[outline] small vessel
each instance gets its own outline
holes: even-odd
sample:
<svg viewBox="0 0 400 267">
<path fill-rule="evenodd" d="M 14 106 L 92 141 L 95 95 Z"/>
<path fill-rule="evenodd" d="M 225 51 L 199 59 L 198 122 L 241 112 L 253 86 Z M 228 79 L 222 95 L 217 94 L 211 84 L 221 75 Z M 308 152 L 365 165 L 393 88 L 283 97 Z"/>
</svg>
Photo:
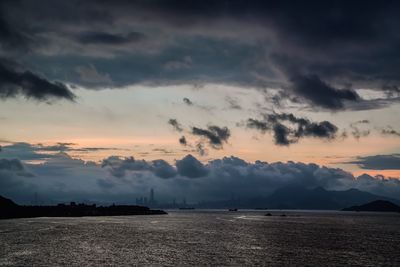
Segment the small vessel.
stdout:
<svg viewBox="0 0 400 267">
<path fill-rule="evenodd" d="M 229 211 L 232 211 L 235 212 L 239 210 L 236 208 L 230 208 Z"/>
<path fill-rule="evenodd" d="M 196 208 L 192 207 L 179 207 L 179 210 L 193 210 Z"/>
</svg>

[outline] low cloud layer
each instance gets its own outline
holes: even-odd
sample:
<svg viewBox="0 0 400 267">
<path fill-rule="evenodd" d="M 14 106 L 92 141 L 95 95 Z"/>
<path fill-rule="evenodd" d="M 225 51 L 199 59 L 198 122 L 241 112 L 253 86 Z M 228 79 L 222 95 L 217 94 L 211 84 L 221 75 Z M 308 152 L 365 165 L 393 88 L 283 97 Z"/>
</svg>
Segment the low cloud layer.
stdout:
<svg viewBox="0 0 400 267">
<path fill-rule="evenodd" d="M 127 172 L 149 172 L 155 175 L 160 178 L 170 178 L 176 176 L 177 172 L 169 163 L 164 160 L 160 159 L 148 162 L 144 160 L 136 160 L 132 157 L 127 158 L 123 158 L 112 156 L 103 160 L 101 166 L 108 169 L 113 176 L 118 178 L 122 178 L 126 176 Z"/>
<path fill-rule="evenodd" d="M 76 144 L 72 143 L 65 143 L 60 142 L 55 144 L 48 145 L 40 144 L 32 144 L 24 142 L 7 143 L 1 147 L 0 146 L 1 158 L 13 159 L 16 158 L 20 160 L 28 160 L 32 161 L 39 160 L 47 160 L 51 158 L 57 157 L 57 153 L 68 153 L 72 152 L 87 153 L 102 151 L 117 151 L 121 149 L 109 147 L 76 147 Z"/>
<path fill-rule="evenodd" d="M 22 162 L 17 159 L 6 159 L 0 158 L 0 194 L 12 196 L 15 198 L 22 198 L 24 194 L 26 194 L 31 191 L 35 187 L 30 181 L 34 179 L 34 175 L 27 171 L 25 167 Z"/>
<path fill-rule="evenodd" d="M 345 163 L 353 164 L 357 164 L 360 168 L 364 169 L 377 170 L 400 170 L 400 154 L 392 154 L 390 155 L 378 155 L 359 157 L 358 156 L 356 160 L 347 162 Z"/>
<path fill-rule="evenodd" d="M 400 195 L 400 179 L 378 176 L 374 177 L 365 174 L 357 177 L 341 169 L 297 162 L 281 162 L 269 163 L 260 161 L 248 162 L 236 157 L 226 157 L 202 163 L 192 155 L 188 155 L 171 164 L 161 159 L 148 161 L 127 157 L 110 156 L 100 163 L 88 162 L 73 158 L 66 153 L 58 153 L 39 164 L 30 163 L 34 155 L 22 161 L 15 159 L 0 159 L 0 195 L 12 198 L 21 203 L 32 203 L 36 195 L 44 203 L 56 203 L 60 201 L 93 201 L 101 203 L 107 202 L 132 203 L 137 197 L 146 196 L 151 188 L 155 188 L 157 200 L 170 203 L 173 199 L 181 199 L 185 198 L 190 202 L 220 200 L 230 199 L 232 195 L 242 198 L 251 198 L 263 196 L 267 196 L 279 188 L 290 185 L 312 188 L 320 186 L 330 190 L 345 190 L 351 188 L 355 188 L 381 195 L 395 198 Z"/>
<path fill-rule="evenodd" d="M 186 177 L 193 178 L 203 177 L 207 175 L 208 171 L 207 169 L 201 162 L 191 155 L 188 155 L 176 162 L 176 167 L 178 171 L 179 174 Z"/>
</svg>

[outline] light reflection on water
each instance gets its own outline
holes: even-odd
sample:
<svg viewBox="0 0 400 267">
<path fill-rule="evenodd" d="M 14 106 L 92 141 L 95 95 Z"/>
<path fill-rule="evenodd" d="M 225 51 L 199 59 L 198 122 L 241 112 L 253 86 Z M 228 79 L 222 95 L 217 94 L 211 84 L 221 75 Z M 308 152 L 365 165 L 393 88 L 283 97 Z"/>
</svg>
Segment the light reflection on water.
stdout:
<svg viewBox="0 0 400 267">
<path fill-rule="evenodd" d="M 251 266 L 258 265 L 309 265 L 318 266 L 335 265 L 339 266 L 348 265 L 374 266 L 381 265 L 400 266 L 400 214 L 351 213 L 339 212 L 306 212 L 270 211 L 274 216 L 263 216 L 268 211 L 241 211 L 237 212 L 217 211 L 169 211 L 169 215 L 109 217 L 16 219 L 0 221 L 0 266 L 49 266 L 66 265 L 70 266 L 137 265 L 161 265 L 165 266 L 188 265 Z M 282 212 L 288 216 L 281 217 Z"/>
</svg>

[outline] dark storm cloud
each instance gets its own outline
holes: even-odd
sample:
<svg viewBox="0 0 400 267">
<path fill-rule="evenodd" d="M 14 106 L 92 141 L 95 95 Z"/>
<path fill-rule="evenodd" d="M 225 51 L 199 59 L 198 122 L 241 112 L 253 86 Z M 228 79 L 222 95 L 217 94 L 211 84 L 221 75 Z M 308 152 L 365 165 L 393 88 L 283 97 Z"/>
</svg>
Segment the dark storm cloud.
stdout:
<svg viewBox="0 0 400 267">
<path fill-rule="evenodd" d="M 47 101 L 53 99 L 64 99 L 72 101 L 74 100 L 75 96 L 67 87 L 65 84 L 58 82 L 51 82 L 27 70 L 18 70 L 14 64 L 14 63 L 0 58 L 0 98 L 6 99 L 19 96 L 23 96 L 29 99 L 30 98 L 40 101 Z"/>
<path fill-rule="evenodd" d="M 172 126 L 174 130 L 179 131 L 177 132 L 182 132 L 183 130 L 182 125 L 175 119 L 169 119 L 168 124 Z"/>
<path fill-rule="evenodd" d="M 0 10 L 0 34 L 1 38 L 0 45 L 3 49 L 11 50 L 17 48 L 23 50 L 27 50 L 28 48 L 28 44 L 31 40 L 28 34 L 25 33 L 20 31 L 16 28 L 9 24 L 4 18 L 1 9 Z"/>
<path fill-rule="evenodd" d="M 213 148 L 220 149 L 223 147 L 223 143 L 227 143 L 228 140 L 231 135 L 230 130 L 226 127 L 221 127 L 213 125 L 207 127 L 207 129 L 197 128 L 199 127 L 193 127 L 191 133 L 194 135 L 199 136 L 205 138 L 208 142 Z"/>
<path fill-rule="evenodd" d="M 322 81 L 319 77 L 315 75 L 309 76 L 298 76 L 292 79 L 292 83 L 294 92 L 305 99 L 305 101 L 310 101 L 310 104 L 319 106 L 323 108 L 332 109 L 340 109 L 344 107 L 344 101 L 351 101 L 355 102 L 360 99 L 359 95 L 353 90 L 349 89 L 337 89 Z"/>
<path fill-rule="evenodd" d="M 289 145 L 293 143 L 297 143 L 301 138 L 308 137 L 312 137 L 330 140 L 335 138 L 338 128 L 333 124 L 327 121 L 317 122 L 313 122 L 308 119 L 297 117 L 290 113 L 282 113 L 280 114 L 275 113 L 264 115 L 264 120 L 248 119 L 246 126 L 252 129 L 257 129 L 263 133 L 268 132 L 273 132 L 275 143 L 278 145 Z"/>
<path fill-rule="evenodd" d="M 294 124 L 297 124 L 298 128 L 296 129 L 295 136 L 298 137 L 315 137 L 331 139 L 334 138 L 337 131 L 337 127 L 331 123 L 327 121 L 323 121 L 318 123 L 312 122 L 305 118 L 300 118 L 288 113 L 283 113 L 279 114 L 273 114 L 267 115 L 267 120 L 274 122 L 283 121 L 287 121 Z"/>
<path fill-rule="evenodd" d="M 298 97 L 304 104 L 331 110 L 352 109 L 376 109 L 399 101 L 398 92 L 400 81 L 399 69 L 400 23 L 399 13 L 400 5 L 398 1 L 336 1 L 332 2 L 314 1 L 301 2 L 285 1 L 248 1 L 236 0 L 227 2 L 207 0 L 199 2 L 171 1 L 41 1 L 41 9 L 32 1 L 3 2 L 0 6 L 1 16 L 0 27 L 2 55 L 17 51 L 24 51 L 30 55 L 25 59 L 39 71 L 55 79 L 68 77 L 68 82 L 81 83 L 74 71 L 77 66 L 85 65 L 89 57 L 99 70 L 110 75 L 115 86 L 142 83 L 153 85 L 190 83 L 195 84 L 219 83 L 262 88 L 269 87 L 290 91 L 291 99 Z M 359 88 L 369 88 L 387 93 L 387 97 L 376 102 L 363 100 Z M 56 66 L 62 66 L 62 72 L 57 74 L 52 73 Z"/>
<path fill-rule="evenodd" d="M 345 163 L 352 164 L 357 164 L 360 168 L 364 169 L 385 170 L 400 170 L 400 154 L 393 154 L 389 155 L 377 155 L 371 156 L 359 157 L 354 161 L 345 162 Z"/>
<path fill-rule="evenodd" d="M 126 44 L 132 42 L 137 42 L 142 40 L 146 37 L 142 33 L 134 32 L 129 33 L 126 35 L 115 34 L 103 32 L 82 32 L 84 33 L 80 33 L 77 37 L 77 39 L 80 43 L 87 44 L 94 44 L 113 45 L 117 45 Z"/>
</svg>

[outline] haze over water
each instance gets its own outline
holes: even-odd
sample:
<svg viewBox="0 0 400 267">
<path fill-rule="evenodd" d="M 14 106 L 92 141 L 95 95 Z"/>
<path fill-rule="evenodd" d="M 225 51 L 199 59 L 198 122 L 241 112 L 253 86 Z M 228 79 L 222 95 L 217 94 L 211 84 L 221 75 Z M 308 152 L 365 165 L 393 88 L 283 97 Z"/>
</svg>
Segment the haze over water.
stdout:
<svg viewBox="0 0 400 267">
<path fill-rule="evenodd" d="M 168 215 L 144 216 L 64 218 L 43 218 L 6 220 L 0 221 L 0 242 L 2 246 L 0 253 L 0 266 L 57 266 L 61 265 L 78 266 L 133 266 L 151 265 L 156 266 L 188 266 L 192 265 L 235 266 L 289 265 L 330 266 L 356 265 L 361 266 L 400 266 L 400 214 L 357 213 L 347 212 L 305 212 L 272 211 L 272 216 L 264 216 L 266 211 L 245 211 L 233 212 L 210 210 L 203 211 L 170 211 Z M 281 217 L 284 212 L 287 216 Z"/>
</svg>

